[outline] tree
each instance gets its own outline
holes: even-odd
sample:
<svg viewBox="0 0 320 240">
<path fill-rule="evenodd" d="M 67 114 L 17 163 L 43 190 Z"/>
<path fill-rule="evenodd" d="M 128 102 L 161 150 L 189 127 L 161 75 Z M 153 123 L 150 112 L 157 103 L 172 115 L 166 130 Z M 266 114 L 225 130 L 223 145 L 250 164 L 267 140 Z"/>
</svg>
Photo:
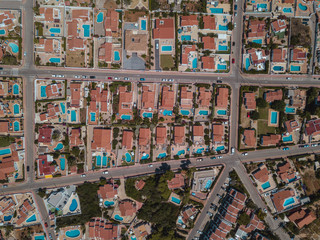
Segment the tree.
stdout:
<svg viewBox="0 0 320 240">
<path fill-rule="evenodd" d="M 257 98 L 256 103 L 259 108 L 263 108 L 267 107 L 268 103 L 265 99 L 261 98 Z"/>
<path fill-rule="evenodd" d="M 259 112 L 255 111 L 253 111 L 250 115 L 251 119 L 256 120 L 257 120 L 261 117 L 260 116 Z"/>
<path fill-rule="evenodd" d="M 242 212 L 237 220 L 237 223 L 241 225 L 245 225 L 249 224 L 250 220 L 250 216 L 248 215 L 244 212 L 243 213 Z"/>
<path fill-rule="evenodd" d="M 284 111 L 286 105 L 284 101 L 280 100 L 275 100 L 275 101 L 271 103 L 271 108 L 275 110 L 280 112 Z"/>
<path fill-rule="evenodd" d="M 230 22 L 226 25 L 228 26 L 228 30 L 233 30 L 234 26 L 232 23 L 233 22 Z"/>
</svg>

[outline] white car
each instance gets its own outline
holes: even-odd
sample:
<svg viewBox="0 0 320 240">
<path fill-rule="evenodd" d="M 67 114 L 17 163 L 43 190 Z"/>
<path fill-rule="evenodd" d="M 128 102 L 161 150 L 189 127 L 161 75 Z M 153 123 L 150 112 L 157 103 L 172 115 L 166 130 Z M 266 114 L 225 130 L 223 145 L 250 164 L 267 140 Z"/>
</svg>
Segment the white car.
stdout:
<svg viewBox="0 0 320 240">
<path fill-rule="evenodd" d="M 235 148 L 233 146 L 231 149 L 231 154 L 233 155 L 235 152 Z"/>
<path fill-rule="evenodd" d="M 266 214 L 268 212 L 266 208 L 263 209 L 263 210 Z"/>
<path fill-rule="evenodd" d="M 127 77 L 125 77 L 124 80 L 129 80 L 129 78 Z"/>
<path fill-rule="evenodd" d="M 115 80 L 119 80 L 119 78 L 117 77 L 114 78 Z"/>
<path fill-rule="evenodd" d="M 242 156 L 247 156 L 248 154 L 249 153 L 246 152 L 242 153 Z"/>
<path fill-rule="evenodd" d="M 52 74 L 52 77 L 56 77 L 56 75 L 54 74 Z"/>
<path fill-rule="evenodd" d="M 159 47 L 159 44 L 157 42 L 156 44 L 156 48 L 158 51 Z"/>
<path fill-rule="evenodd" d="M 86 174 L 81 174 L 81 178 L 87 177 L 86 176 Z"/>
<path fill-rule="evenodd" d="M 164 78 L 163 77 L 162 81 L 165 82 L 168 80 Z"/>
<path fill-rule="evenodd" d="M 198 158 L 197 161 L 203 161 L 203 159 L 202 158 Z"/>
<path fill-rule="evenodd" d="M 222 159 L 224 157 L 222 156 L 218 156 L 218 159 Z"/>
<path fill-rule="evenodd" d="M 169 82 L 173 82 L 175 80 L 172 79 L 168 79 Z"/>
<path fill-rule="evenodd" d="M 106 171 L 103 171 L 103 174 L 106 175 L 109 173 L 107 169 Z"/>
<path fill-rule="evenodd" d="M 78 75 L 76 75 L 75 74 L 74 78 L 78 79 L 82 77 Z"/>
<path fill-rule="evenodd" d="M 82 74 L 82 78 L 85 79 L 88 77 L 84 75 L 83 76 Z"/>
<path fill-rule="evenodd" d="M 316 144 L 312 144 L 311 147 L 316 147 L 318 145 Z"/>
<path fill-rule="evenodd" d="M 149 168 L 153 167 L 153 164 L 149 164 L 148 167 L 151 167 Z"/>
</svg>

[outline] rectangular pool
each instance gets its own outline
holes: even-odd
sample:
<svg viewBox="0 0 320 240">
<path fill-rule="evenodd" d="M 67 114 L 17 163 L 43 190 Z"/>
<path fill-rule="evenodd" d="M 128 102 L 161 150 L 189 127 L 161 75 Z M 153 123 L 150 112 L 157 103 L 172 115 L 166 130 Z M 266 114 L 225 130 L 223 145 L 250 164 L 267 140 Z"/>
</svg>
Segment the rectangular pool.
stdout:
<svg viewBox="0 0 320 240">
<path fill-rule="evenodd" d="M 290 67 L 290 71 L 292 71 L 296 72 L 300 71 L 301 67 L 300 69 L 300 66 L 296 66 L 292 65 Z"/>
<path fill-rule="evenodd" d="M 270 123 L 273 124 L 277 124 L 278 120 L 278 112 L 272 111 L 271 114 Z"/>
<path fill-rule="evenodd" d="M 285 109 L 285 113 L 293 113 L 293 115 L 296 111 L 294 107 L 286 107 Z"/>
<path fill-rule="evenodd" d="M 262 39 L 253 39 L 252 41 L 253 43 L 262 44 Z"/>
<path fill-rule="evenodd" d="M 210 12 L 213 13 L 218 13 L 222 14 L 223 12 L 223 8 L 210 8 Z"/>
<path fill-rule="evenodd" d="M 227 69 L 227 65 L 223 64 L 217 64 L 217 69 L 220 70 L 226 70 Z"/>
<path fill-rule="evenodd" d="M 90 37 L 90 25 L 84 25 L 82 26 L 84 30 L 84 37 Z"/>
<path fill-rule="evenodd" d="M 218 51 L 227 51 L 228 50 L 228 46 L 224 45 L 218 45 Z"/>
<path fill-rule="evenodd" d="M 191 35 L 182 35 L 181 37 L 181 41 L 191 41 Z"/>
<path fill-rule="evenodd" d="M 171 198 L 172 202 L 173 202 L 177 204 L 180 204 L 181 200 L 175 197 L 173 197 Z"/>
<path fill-rule="evenodd" d="M 41 98 L 43 98 L 47 97 L 46 92 L 46 86 L 41 86 Z"/>
<path fill-rule="evenodd" d="M 142 31 L 143 29 L 145 32 L 146 28 L 146 20 L 142 19 L 144 20 L 141 20 L 141 27 L 140 25 Z"/>
<path fill-rule="evenodd" d="M 271 186 L 269 181 L 266 182 L 261 185 L 261 186 L 263 190 L 264 190 L 270 187 Z"/>
<path fill-rule="evenodd" d="M 295 204 L 295 201 L 293 197 L 291 197 L 286 199 L 285 200 L 283 206 L 286 207 L 293 204 L 294 202 Z"/>
<path fill-rule="evenodd" d="M 222 31 L 227 31 L 228 30 L 228 26 L 226 25 L 220 25 L 219 24 L 218 29 Z"/>
<path fill-rule="evenodd" d="M 7 149 L 1 149 L 0 152 L 0 156 L 4 155 L 11 154 L 11 149 L 9 148 L 5 148 Z"/>
<path fill-rule="evenodd" d="M 161 51 L 165 52 L 168 51 L 172 51 L 172 46 L 162 46 L 161 49 Z"/>
<path fill-rule="evenodd" d="M 76 120 L 76 112 L 77 111 L 73 110 L 71 112 L 71 122 L 75 122 Z"/>
<path fill-rule="evenodd" d="M 248 70 L 251 64 L 250 63 L 250 59 L 248 58 L 246 58 L 245 63 L 245 69 Z"/>
<path fill-rule="evenodd" d="M 290 136 L 284 136 L 282 139 L 283 142 L 292 142 L 293 140 L 292 135 L 288 135 Z"/>
</svg>

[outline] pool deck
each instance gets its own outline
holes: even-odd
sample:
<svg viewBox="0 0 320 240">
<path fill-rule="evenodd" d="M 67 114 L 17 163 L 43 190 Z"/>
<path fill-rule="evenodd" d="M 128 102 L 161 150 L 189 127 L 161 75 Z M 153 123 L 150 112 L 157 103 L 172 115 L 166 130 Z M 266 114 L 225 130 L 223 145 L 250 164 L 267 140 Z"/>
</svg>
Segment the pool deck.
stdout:
<svg viewBox="0 0 320 240">
<path fill-rule="evenodd" d="M 279 125 L 279 117 L 280 113 L 277 111 L 270 108 L 268 111 L 268 126 L 271 127 L 278 127 Z M 271 112 L 277 112 L 277 122 L 276 124 L 272 124 L 271 121 Z"/>
</svg>

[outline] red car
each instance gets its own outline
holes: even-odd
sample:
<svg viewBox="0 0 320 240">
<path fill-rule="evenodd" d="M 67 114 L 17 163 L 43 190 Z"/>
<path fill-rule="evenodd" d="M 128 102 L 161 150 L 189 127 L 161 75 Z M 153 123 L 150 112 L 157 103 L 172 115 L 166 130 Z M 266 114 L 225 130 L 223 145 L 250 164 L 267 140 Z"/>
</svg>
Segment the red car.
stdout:
<svg viewBox="0 0 320 240">
<path fill-rule="evenodd" d="M 236 63 L 235 62 L 235 59 L 233 57 L 232 59 L 232 64 Z"/>
<path fill-rule="evenodd" d="M 45 223 L 45 227 L 47 228 L 48 227 L 48 223 L 46 221 Z"/>
<path fill-rule="evenodd" d="M 108 77 L 109 80 L 112 80 L 112 77 Z"/>
</svg>

